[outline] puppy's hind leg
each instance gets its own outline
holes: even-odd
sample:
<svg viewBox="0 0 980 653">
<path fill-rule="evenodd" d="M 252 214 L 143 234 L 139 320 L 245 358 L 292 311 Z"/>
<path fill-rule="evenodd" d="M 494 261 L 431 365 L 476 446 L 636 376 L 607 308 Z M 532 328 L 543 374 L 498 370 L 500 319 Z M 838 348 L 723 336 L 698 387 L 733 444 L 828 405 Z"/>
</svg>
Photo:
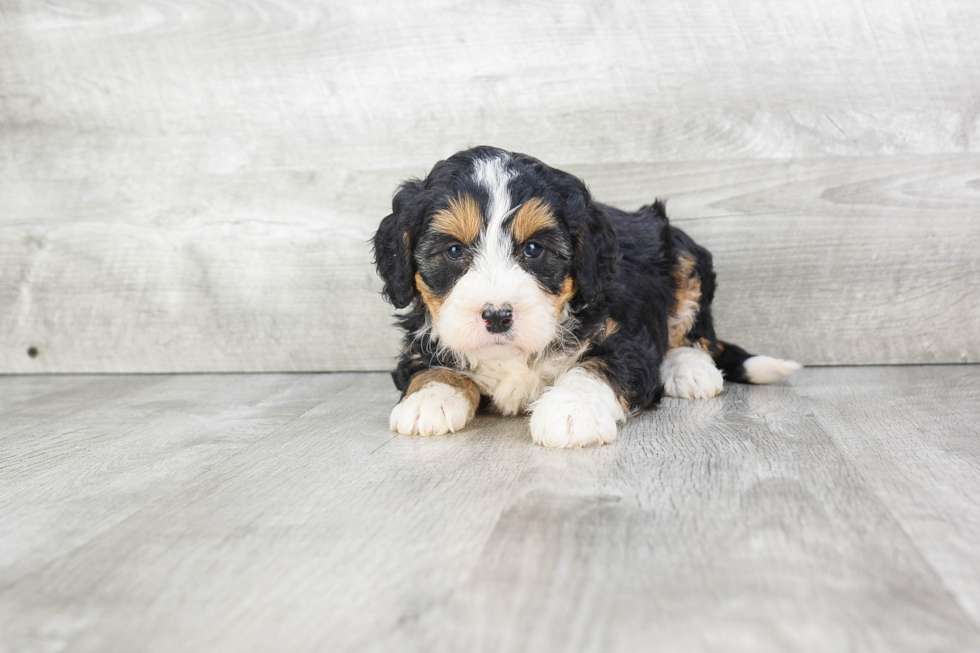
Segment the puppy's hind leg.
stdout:
<svg viewBox="0 0 980 653">
<path fill-rule="evenodd" d="M 679 250 L 677 262 L 671 274 L 674 284 L 675 305 L 668 319 L 670 348 L 661 366 L 665 395 L 686 398 L 704 398 L 716 396 L 722 391 L 723 379 L 739 383 L 769 384 L 800 368 L 800 364 L 767 356 L 754 356 L 738 346 L 717 340 L 713 326 L 712 309 L 716 281 L 710 252 L 699 246 L 680 230 L 672 229 L 675 245 Z"/>
<path fill-rule="evenodd" d="M 717 368 L 711 356 L 702 349 L 694 347 L 676 347 L 669 350 L 660 368 L 660 372 L 665 394 L 672 397 L 694 399 L 704 399 L 714 397 L 721 393 L 723 386 L 722 372 Z"/>
</svg>

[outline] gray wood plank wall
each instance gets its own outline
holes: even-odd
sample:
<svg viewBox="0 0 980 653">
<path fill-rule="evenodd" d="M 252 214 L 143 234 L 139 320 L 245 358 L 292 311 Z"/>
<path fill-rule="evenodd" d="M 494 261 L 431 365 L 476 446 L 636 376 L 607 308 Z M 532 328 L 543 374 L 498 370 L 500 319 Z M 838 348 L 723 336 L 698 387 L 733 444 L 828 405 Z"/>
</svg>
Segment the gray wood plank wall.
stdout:
<svg viewBox="0 0 980 653">
<path fill-rule="evenodd" d="M 466 145 L 488 143 L 527 152 L 584 176 L 600 199 L 628 208 L 665 196 L 675 220 L 715 252 L 721 283 L 717 312 L 720 334 L 751 349 L 815 364 L 980 362 L 980 39 L 980 3 L 970 0 L 735 2 L 728 0 L 586 3 L 383 2 L 365 3 L 258 0 L 246 3 L 164 2 L 36 2 L 0 0 L 0 372 L 226 371 L 387 369 L 398 345 L 365 245 L 398 182 Z"/>
</svg>

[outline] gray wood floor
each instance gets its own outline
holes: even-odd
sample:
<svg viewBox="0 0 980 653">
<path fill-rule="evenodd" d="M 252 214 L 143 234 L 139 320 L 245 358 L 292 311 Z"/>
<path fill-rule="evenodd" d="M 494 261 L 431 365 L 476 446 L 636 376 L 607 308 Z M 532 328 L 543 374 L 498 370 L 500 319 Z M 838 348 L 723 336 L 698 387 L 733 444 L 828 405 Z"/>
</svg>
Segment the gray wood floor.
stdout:
<svg viewBox="0 0 980 653">
<path fill-rule="evenodd" d="M 980 651 L 980 366 L 806 369 L 778 387 L 729 386 L 717 401 L 670 400 L 626 425 L 617 444 L 593 450 L 557 451 L 531 446 L 524 420 L 482 417 L 466 433 L 431 439 L 392 437 L 385 423 L 396 394 L 383 374 L 0 377 L 0 651 L 700 651 Z"/>
</svg>

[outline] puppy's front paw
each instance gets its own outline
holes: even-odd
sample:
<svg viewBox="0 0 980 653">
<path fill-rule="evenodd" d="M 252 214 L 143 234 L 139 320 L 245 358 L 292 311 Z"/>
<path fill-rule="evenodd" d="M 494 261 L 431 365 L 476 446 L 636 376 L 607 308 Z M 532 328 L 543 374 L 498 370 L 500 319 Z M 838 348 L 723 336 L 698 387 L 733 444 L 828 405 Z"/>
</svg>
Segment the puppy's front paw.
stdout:
<svg viewBox="0 0 980 653">
<path fill-rule="evenodd" d="M 390 429 L 404 435 L 418 435 L 427 436 L 444 434 L 462 429 L 475 413 L 475 405 L 464 391 L 447 384 L 434 382 L 427 385 L 407 396 L 393 408 L 390 417 Z"/>
<path fill-rule="evenodd" d="M 570 387 L 555 386 L 549 389 L 532 407 L 530 426 L 533 441 L 541 446 L 568 448 L 607 444 L 615 441 L 617 434 L 617 420 L 624 419 L 624 413 L 614 394 L 607 384 L 595 379 L 578 378 Z"/>
<path fill-rule="evenodd" d="M 723 388 L 723 377 L 709 354 L 701 350 L 690 347 L 680 347 L 669 350 L 661 366 L 661 376 L 663 380 L 665 395 L 673 397 L 695 399 L 710 398 L 720 394 Z"/>
</svg>

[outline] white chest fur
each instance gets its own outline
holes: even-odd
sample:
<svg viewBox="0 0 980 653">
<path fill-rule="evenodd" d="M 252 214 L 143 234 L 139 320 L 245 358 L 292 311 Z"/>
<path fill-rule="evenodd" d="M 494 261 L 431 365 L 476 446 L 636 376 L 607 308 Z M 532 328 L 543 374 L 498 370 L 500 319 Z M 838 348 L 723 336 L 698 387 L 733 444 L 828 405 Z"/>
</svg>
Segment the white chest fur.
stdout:
<svg viewBox="0 0 980 653">
<path fill-rule="evenodd" d="M 525 409 L 529 404 L 538 399 L 546 388 L 553 384 L 557 377 L 576 363 L 580 357 L 581 353 L 548 352 L 532 357 L 508 347 L 497 347 L 467 356 L 470 369 L 467 374 L 477 385 L 482 393 L 490 397 L 494 406 L 504 415 L 515 415 Z"/>
</svg>

